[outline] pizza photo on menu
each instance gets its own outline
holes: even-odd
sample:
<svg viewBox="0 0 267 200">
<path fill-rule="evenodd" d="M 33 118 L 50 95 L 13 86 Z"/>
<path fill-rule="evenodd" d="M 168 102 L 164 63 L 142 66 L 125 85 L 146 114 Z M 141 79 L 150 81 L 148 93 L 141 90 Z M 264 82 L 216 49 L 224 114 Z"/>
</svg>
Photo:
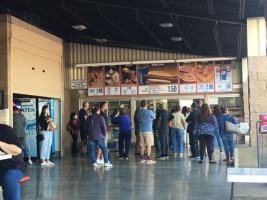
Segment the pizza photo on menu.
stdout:
<svg viewBox="0 0 267 200">
<path fill-rule="evenodd" d="M 180 84 L 189 84 L 196 83 L 196 72 L 195 63 L 184 63 L 179 66 L 180 80 Z"/>
<path fill-rule="evenodd" d="M 205 63 L 198 63 L 197 66 L 197 77 L 198 83 L 214 83 L 214 68 L 213 64 Z"/>
</svg>

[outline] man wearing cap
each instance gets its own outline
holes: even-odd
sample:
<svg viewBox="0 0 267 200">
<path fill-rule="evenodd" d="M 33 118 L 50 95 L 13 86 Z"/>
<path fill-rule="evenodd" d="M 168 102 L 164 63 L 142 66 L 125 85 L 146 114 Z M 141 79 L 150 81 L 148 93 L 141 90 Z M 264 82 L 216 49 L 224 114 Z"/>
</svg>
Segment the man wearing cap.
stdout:
<svg viewBox="0 0 267 200">
<path fill-rule="evenodd" d="M 197 112 L 198 104 L 194 102 L 191 106 L 192 107 L 192 111 L 186 120 L 186 121 L 188 124 L 187 131 L 189 134 L 189 139 L 190 147 L 192 155 L 188 158 L 198 158 L 199 156 L 198 138 L 193 134 L 194 129 L 196 120 L 197 120 L 197 118 L 198 110 Z"/>
</svg>

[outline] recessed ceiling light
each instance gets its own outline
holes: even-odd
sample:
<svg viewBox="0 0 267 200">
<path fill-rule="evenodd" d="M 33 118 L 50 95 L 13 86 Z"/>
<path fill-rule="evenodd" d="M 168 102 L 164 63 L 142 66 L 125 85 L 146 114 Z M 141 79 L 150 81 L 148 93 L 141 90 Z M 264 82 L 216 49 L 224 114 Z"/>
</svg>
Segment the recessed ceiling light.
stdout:
<svg viewBox="0 0 267 200">
<path fill-rule="evenodd" d="M 87 27 L 83 25 L 79 24 L 81 25 L 75 25 L 71 27 L 74 28 L 76 30 L 77 30 L 81 31 L 86 29 Z"/>
<path fill-rule="evenodd" d="M 159 26 L 161 26 L 163 28 L 169 28 L 173 27 L 173 24 L 169 22 L 170 23 L 160 23 Z"/>
<path fill-rule="evenodd" d="M 107 42 L 107 39 L 103 38 L 102 39 L 98 38 L 95 38 L 94 40 L 100 43 L 104 43 Z"/>
<path fill-rule="evenodd" d="M 171 40 L 177 42 L 182 41 L 182 38 L 180 37 L 171 37 Z"/>
</svg>

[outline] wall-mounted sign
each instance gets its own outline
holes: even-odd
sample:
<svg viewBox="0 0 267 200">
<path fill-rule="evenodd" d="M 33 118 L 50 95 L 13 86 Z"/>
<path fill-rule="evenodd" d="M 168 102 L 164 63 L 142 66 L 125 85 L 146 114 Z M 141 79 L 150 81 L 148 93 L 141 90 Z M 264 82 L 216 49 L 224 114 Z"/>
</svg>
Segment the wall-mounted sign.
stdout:
<svg viewBox="0 0 267 200">
<path fill-rule="evenodd" d="M 233 86 L 232 81 L 233 78 L 232 73 L 232 66 L 229 62 L 228 64 L 215 64 L 215 92 L 229 92 L 233 90 Z"/>
<path fill-rule="evenodd" d="M 137 69 L 136 65 L 125 65 L 121 66 L 121 94 L 124 95 L 136 95 L 137 93 Z"/>
<path fill-rule="evenodd" d="M 88 85 L 88 96 L 103 96 L 104 94 L 104 78 L 103 74 L 104 68 L 102 67 L 90 67 L 92 68 L 88 68 L 88 76 L 87 74 L 88 81 L 87 79 Z"/>
<path fill-rule="evenodd" d="M 196 68 L 196 64 L 195 62 L 193 63 L 183 63 L 179 64 L 179 68 L 180 86 L 180 93 L 195 93 L 196 91 L 196 78 L 197 72 Z"/>
<path fill-rule="evenodd" d="M 71 80 L 71 89 L 87 89 L 87 81 L 85 80 Z"/>
<path fill-rule="evenodd" d="M 121 84 L 120 78 L 120 66 L 106 66 L 105 69 L 105 75 L 104 73 L 105 79 L 105 95 L 120 95 L 120 82 Z"/>
<path fill-rule="evenodd" d="M 214 92 L 214 67 L 213 62 L 209 62 L 211 63 L 198 63 L 197 66 L 197 92 Z"/>
</svg>

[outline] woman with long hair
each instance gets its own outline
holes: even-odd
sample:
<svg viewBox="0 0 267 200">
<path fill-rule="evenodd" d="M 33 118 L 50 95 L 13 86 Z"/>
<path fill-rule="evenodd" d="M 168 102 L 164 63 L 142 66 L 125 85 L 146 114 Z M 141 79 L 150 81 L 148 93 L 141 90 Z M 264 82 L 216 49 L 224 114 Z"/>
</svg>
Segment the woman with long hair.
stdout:
<svg viewBox="0 0 267 200">
<path fill-rule="evenodd" d="M 71 135 L 73 139 L 72 148 L 72 153 L 78 153 L 79 151 L 77 149 L 76 145 L 79 133 L 79 128 L 77 118 L 78 118 L 77 113 L 73 112 L 70 116 L 70 120 L 68 124 L 68 130 L 70 127 L 70 131 L 69 129 Z"/>
<path fill-rule="evenodd" d="M 212 114 L 208 105 L 209 104 L 203 104 L 200 109 L 199 113 L 198 114 L 198 118 L 195 125 L 194 134 L 199 136 L 200 146 L 200 159 L 199 163 L 203 163 L 203 159 L 205 150 L 205 146 L 207 146 L 207 148 L 209 159 L 209 163 L 215 163 L 217 162 L 212 159 L 212 153 L 211 149 L 214 136 L 218 135 L 219 134 L 219 130 L 217 120 L 214 114 Z"/>
<path fill-rule="evenodd" d="M 229 112 L 227 107 L 223 107 L 221 108 L 222 114 L 217 117 L 219 126 L 219 130 L 221 138 L 223 142 L 225 151 L 226 157 L 227 158 L 222 161 L 232 161 L 234 160 L 233 155 L 234 157 L 234 138 L 233 133 L 231 133 L 225 132 L 225 122 L 228 121 L 234 123 L 232 124 L 236 124 L 237 123 L 235 119 Z"/>
<path fill-rule="evenodd" d="M 218 134 L 214 137 L 212 147 L 212 152 L 213 154 L 216 144 L 216 138 L 217 140 L 220 151 L 221 154 L 223 154 L 222 144 L 222 140 L 221 139 L 220 134 Z M 216 104 L 213 108 L 213 113 L 215 116 L 217 120 L 218 123 L 218 118 L 221 113 L 221 110 L 219 106 L 217 105 Z"/>
<path fill-rule="evenodd" d="M 41 134 L 43 134 L 44 138 L 45 139 L 40 142 L 41 148 L 40 152 L 41 166 L 54 166 L 54 162 L 53 164 L 50 160 L 49 161 L 50 157 L 52 142 L 52 138 L 53 132 L 47 130 L 48 124 L 52 119 L 51 120 L 50 114 L 49 107 L 48 105 L 44 105 L 42 108 L 41 114 L 38 120 L 39 124 L 41 128 Z"/>
</svg>

